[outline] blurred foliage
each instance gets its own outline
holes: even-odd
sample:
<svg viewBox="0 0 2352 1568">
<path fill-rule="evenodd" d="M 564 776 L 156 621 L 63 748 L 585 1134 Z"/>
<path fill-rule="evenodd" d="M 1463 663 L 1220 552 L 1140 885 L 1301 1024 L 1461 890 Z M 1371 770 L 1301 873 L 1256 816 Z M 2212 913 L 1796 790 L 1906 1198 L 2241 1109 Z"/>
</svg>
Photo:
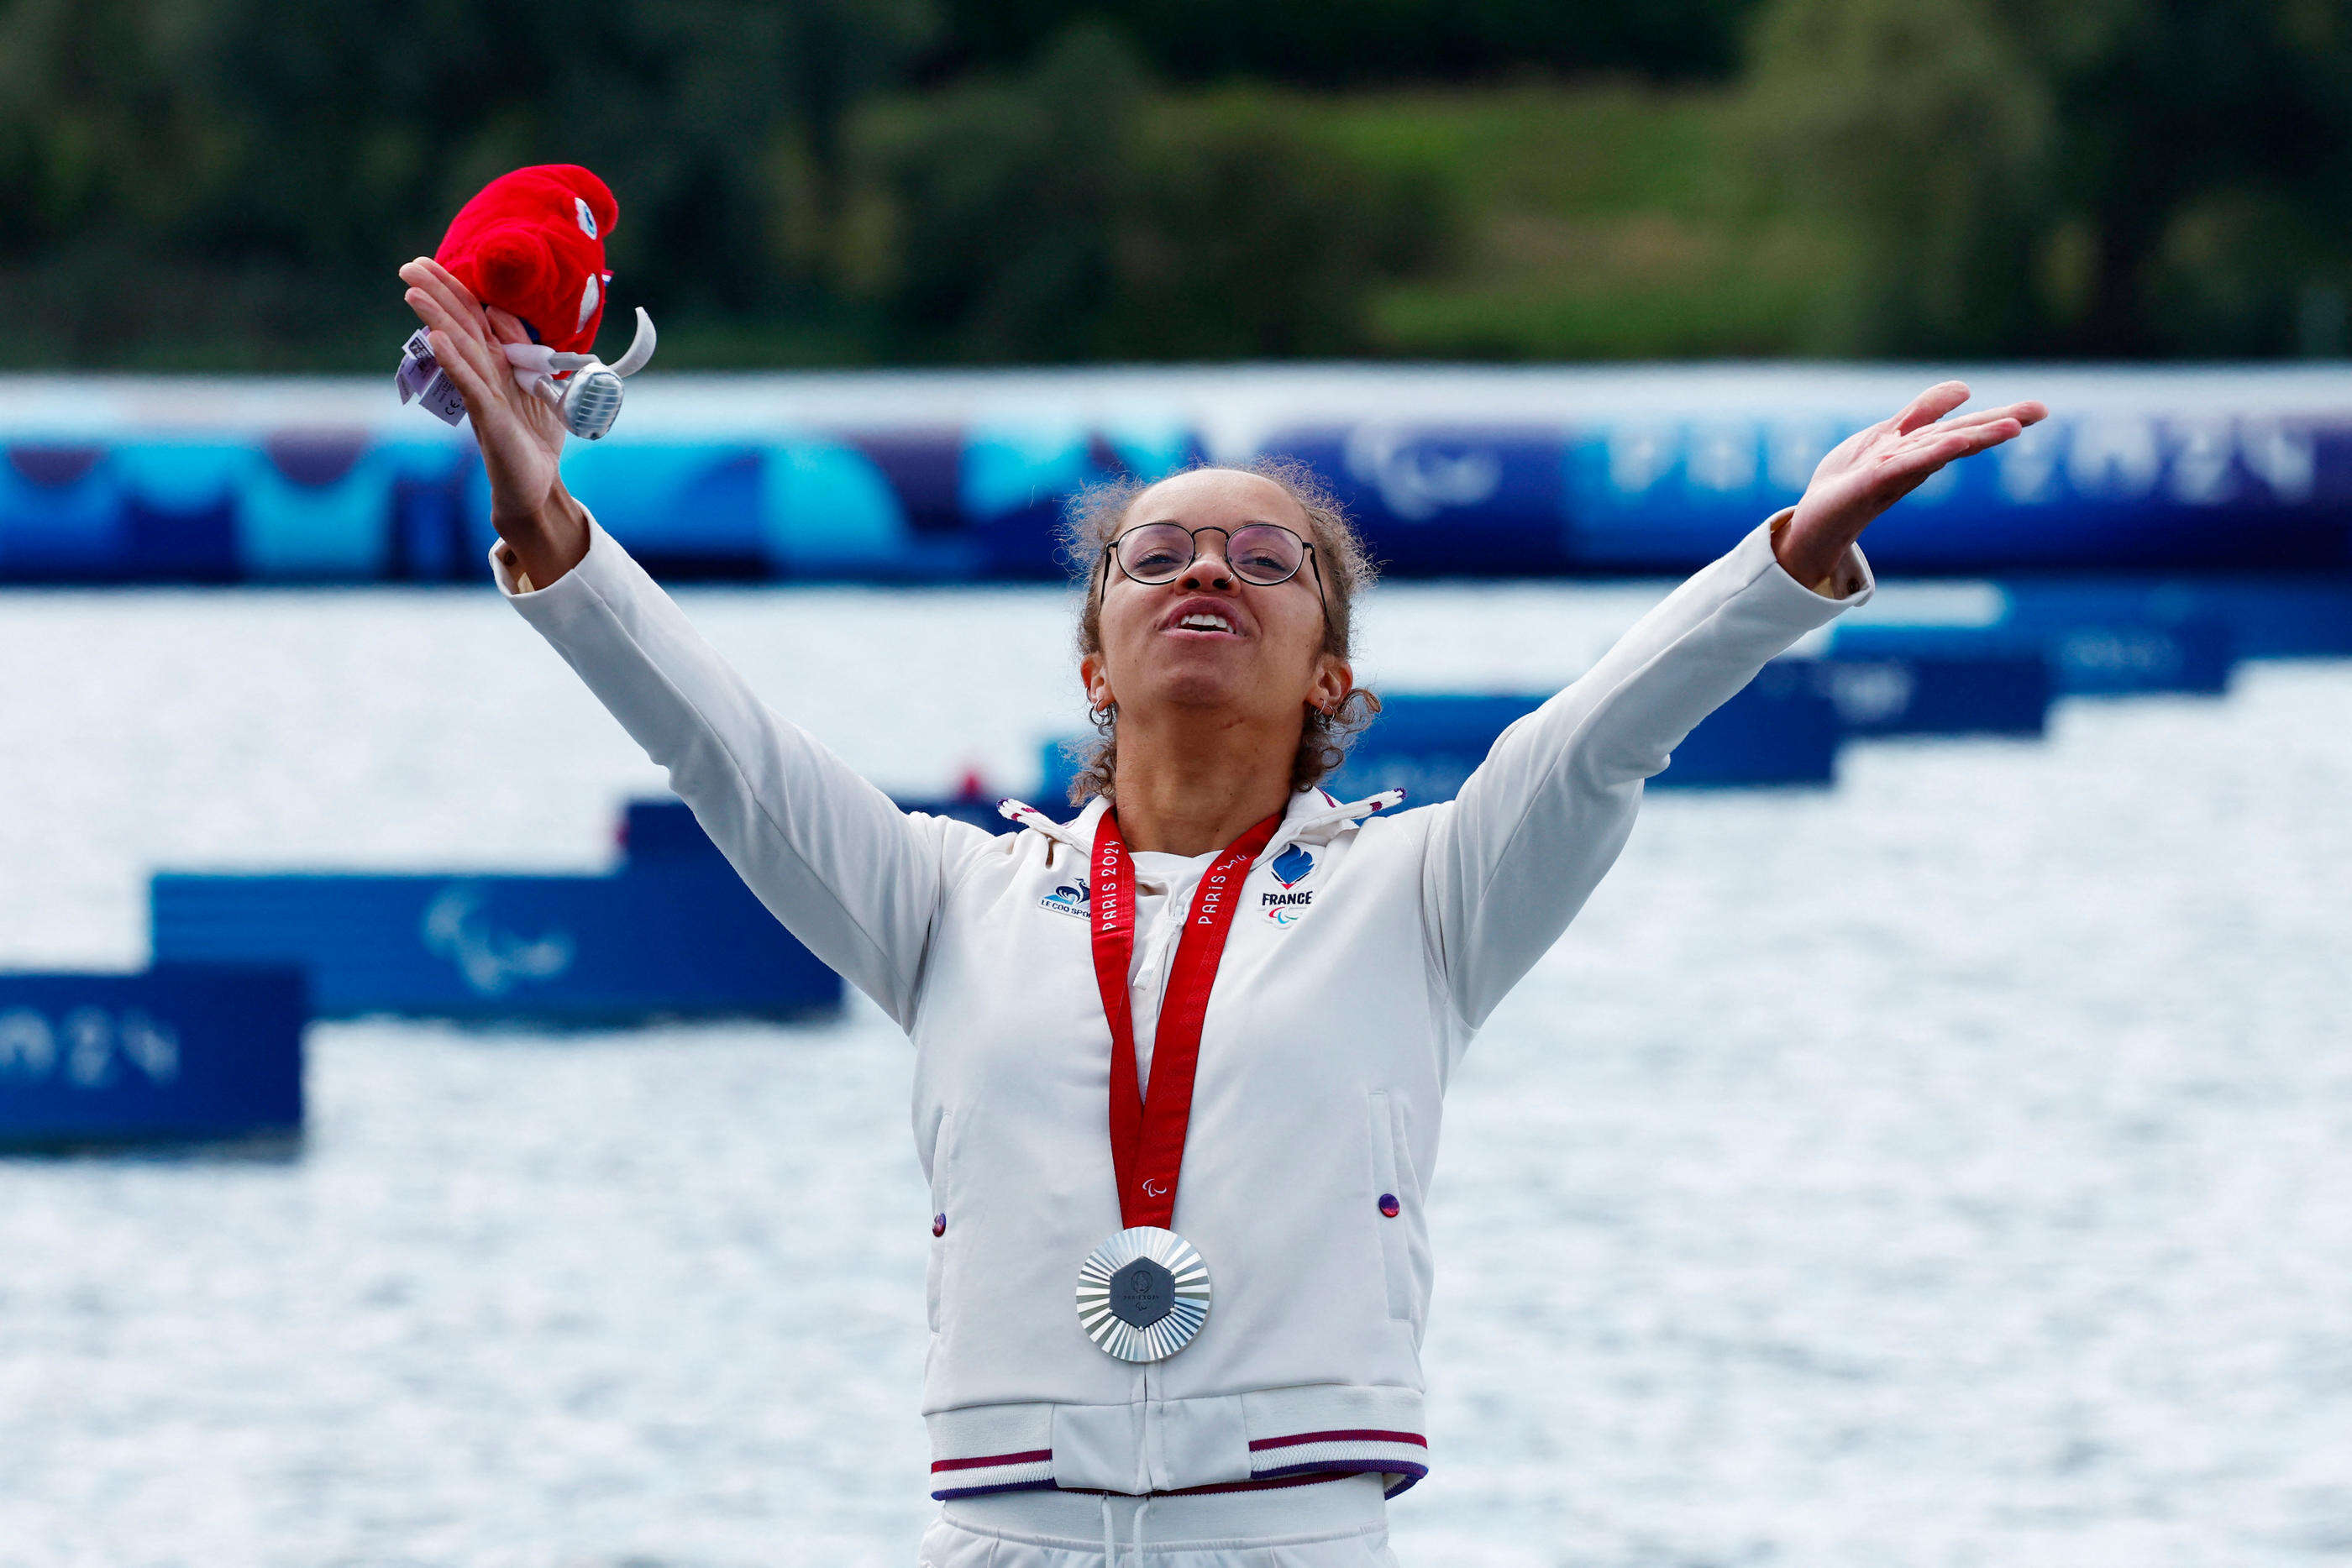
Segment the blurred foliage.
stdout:
<svg viewBox="0 0 2352 1568">
<path fill-rule="evenodd" d="M 596 169 L 620 194 L 622 216 L 609 250 L 630 299 L 668 315 L 761 315 L 804 304 L 805 284 L 772 261 L 772 163 L 784 154 L 811 172 L 806 190 L 824 206 L 847 113 L 875 88 L 898 79 L 936 26 L 927 0 L 622 0 L 596 6 L 520 0 L 6 0 L 0 11 L 0 308 L 23 335 L 10 352 L 86 363 L 151 360 L 151 345 L 183 342 L 242 351 L 255 364 L 373 363 L 403 334 L 394 267 L 435 245 L 455 208 L 497 172 L 530 162 L 579 162 Z"/>
<path fill-rule="evenodd" d="M 532 0 L 0 0 L 0 357 L 25 365 L 382 370 L 408 326 L 391 269 L 436 243 L 454 208 L 499 171 L 535 161 L 587 162 L 619 193 L 615 301 L 655 311 L 670 366 L 1379 354 L 1479 358 L 1869 354 L 2201 356 L 2345 352 L 2352 289 L 2352 0 L 1951 0 L 1932 9 L 1897 0 L 1299 0 L 1247 6 L 1219 0 L 619 0 L 590 8 Z"/>
<path fill-rule="evenodd" d="M 1375 284 L 1442 259 L 1454 225 L 1440 182 L 1415 171 L 1381 172 L 1280 116 L 1239 102 L 1188 110 L 1151 93 L 1139 63 L 1115 33 L 1084 26 L 1063 37 L 1030 72 L 878 106 L 861 129 L 855 214 L 839 234 L 846 287 L 882 305 L 913 357 L 971 361 L 1214 358 L 1353 353 L 1369 349 L 1367 305 Z"/>
<path fill-rule="evenodd" d="M 945 26 L 929 68 L 935 77 L 979 66 L 1015 65 L 1076 22 L 1108 22 L 1136 42 L 1154 72 L 1175 80 L 1213 81 L 1241 78 L 1322 86 L 1504 78 L 1535 72 L 1557 76 L 1622 72 L 1658 80 L 1725 78 L 1738 65 L 1742 30 L 1759 0 L 944 0 Z"/>
<path fill-rule="evenodd" d="M 2059 7 L 2015 0 L 1951 0 L 1930 10 L 1897 0 L 1778 0 L 1758 27 L 1751 78 L 1752 131 L 1771 190 L 1845 224 L 1862 241 L 1853 278 L 1812 333 L 1811 347 L 1859 352 L 2090 355 L 2344 353 L 2345 299 L 2352 286 L 2352 9 L 2336 0 L 2076 0 Z"/>
<path fill-rule="evenodd" d="M 251 368 L 376 368 L 408 329 L 391 269 L 436 243 L 455 207 L 495 173 L 529 162 L 582 162 L 604 175 L 623 204 L 609 246 L 623 303 L 645 303 L 665 325 L 666 364 L 1331 353 L 1362 350 L 1370 284 L 1440 254 L 1450 223 L 1430 181 L 1374 178 L 1287 120 L 1174 114 L 1116 34 L 1081 27 L 1024 71 L 893 98 L 936 26 L 925 0 L 636 0 L 585 10 L 530 0 L 315 5 L 287 0 L 0 0 L 0 307 L 16 329 L 2 352 L 17 362 Z"/>
<path fill-rule="evenodd" d="M 1373 297 L 1370 334 L 1385 354 L 1459 359 L 1559 359 L 1775 355 L 1800 352 L 1825 295 L 1852 272 L 1853 243 L 1836 221 L 1755 204 L 1746 158 L 1746 105 L 1733 89 L 1660 89 L 1629 82 L 1596 82 L 1568 92 L 1547 86 L 1257 96 L 1276 111 L 1294 115 L 1372 168 L 1437 181 L 1462 215 L 1448 266 L 1381 287 Z"/>
</svg>

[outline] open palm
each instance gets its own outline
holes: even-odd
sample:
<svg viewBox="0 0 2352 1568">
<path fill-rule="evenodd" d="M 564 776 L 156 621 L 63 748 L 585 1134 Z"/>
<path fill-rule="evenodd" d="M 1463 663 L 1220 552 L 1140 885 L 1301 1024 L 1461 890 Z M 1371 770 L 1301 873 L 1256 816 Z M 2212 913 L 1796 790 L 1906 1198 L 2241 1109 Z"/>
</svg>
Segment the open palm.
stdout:
<svg viewBox="0 0 2352 1568">
<path fill-rule="evenodd" d="M 1964 382 L 1949 381 L 1927 389 L 1895 415 L 1853 434 L 1819 463 L 1786 530 L 1779 553 L 1784 565 L 1799 580 L 1811 582 L 1829 574 L 1841 556 L 1872 521 L 1948 463 L 2002 444 L 2047 416 L 2047 406 L 2034 400 L 1947 419 L 1970 394 Z"/>
</svg>

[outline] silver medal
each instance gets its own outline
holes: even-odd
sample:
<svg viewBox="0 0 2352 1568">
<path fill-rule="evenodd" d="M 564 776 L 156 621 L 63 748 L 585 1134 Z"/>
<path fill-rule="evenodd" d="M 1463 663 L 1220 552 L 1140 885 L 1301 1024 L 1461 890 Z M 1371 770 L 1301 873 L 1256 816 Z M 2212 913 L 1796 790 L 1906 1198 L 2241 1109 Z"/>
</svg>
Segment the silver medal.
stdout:
<svg viewBox="0 0 2352 1568">
<path fill-rule="evenodd" d="M 1079 1320 L 1089 1338 L 1108 1354 L 1130 1362 L 1156 1361 L 1172 1355 L 1190 1343 L 1204 1322 L 1212 1302 L 1208 1267 L 1196 1249 L 1179 1234 L 1155 1227 L 1135 1227 L 1118 1232 L 1092 1251 L 1081 1266 L 1075 1296 Z"/>
</svg>

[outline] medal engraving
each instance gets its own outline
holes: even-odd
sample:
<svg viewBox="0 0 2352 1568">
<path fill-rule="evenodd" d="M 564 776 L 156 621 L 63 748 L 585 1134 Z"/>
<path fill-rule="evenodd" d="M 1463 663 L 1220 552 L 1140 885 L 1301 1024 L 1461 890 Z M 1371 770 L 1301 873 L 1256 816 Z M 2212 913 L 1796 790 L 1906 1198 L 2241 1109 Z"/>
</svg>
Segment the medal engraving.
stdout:
<svg viewBox="0 0 2352 1568">
<path fill-rule="evenodd" d="M 1195 1336 L 1208 1315 L 1211 1295 L 1208 1270 L 1198 1252 L 1176 1233 L 1152 1227 L 1137 1227 L 1119 1232 L 1094 1250 L 1081 1267 L 1075 1299 L 1082 1328 L 1098 1347 L 1119 1359 L 1133 1362 L 1157 1361 L 1177 1353 Z"/>
<path fill-rule="evenodd" d="M 1139 1259 L 1121 1269 L 1114 1279 L 1108 1302 L 1112 1313 L 1138 1330 L 1150 1327 L 1166 1316 L 1175 1304 L 1175 1277 L 1164 1267 L 1148 1259 Z"/>
</svg>

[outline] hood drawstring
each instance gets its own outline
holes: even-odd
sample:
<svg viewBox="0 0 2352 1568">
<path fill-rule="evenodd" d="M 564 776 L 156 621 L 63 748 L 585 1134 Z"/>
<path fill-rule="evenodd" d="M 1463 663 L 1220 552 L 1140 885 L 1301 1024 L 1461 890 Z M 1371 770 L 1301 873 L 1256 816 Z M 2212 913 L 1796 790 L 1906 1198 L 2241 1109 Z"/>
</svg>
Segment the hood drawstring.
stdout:
<svg viewBox="0 0 2352 1568">
<path fill-rule="evenodd" d="M 1076 847 L 1078 841 L 1066 830 L 1027 803 L 1010 798 L 1003 798 L 997 803 L 997 813 L 1004 819 L 1017 822 Z"/>
<path fill-rule="evenodd" d="M 1332 828 L 1381 813 L 1402 804 L 1406 796 L 1403 788 L 1391 788 L 1351 802 L 1335 802 L 1328 808 L 1286 822 L 1261 852 L 1261 859 L 1279 852 L 1283 847 L 1316 830 Z"/>
<path fill-rule="evenodd" d="M 998 801 L 997 811 L 1001 817 L 1039 832 L 1047 839 L 1047 864 L 1052 864 L 1054 844 L 1057 842 L 1067 847 L 1083 862 L 1087 852 L 1086 847 L 1076 836 L 1033 807 L 1007 797 Z"/>
<path fill-rule="evenodd" d="M 1105 1492 L 1102 1496 L 1105 1568 L 1118 1568 L 1120 1550 L 1117 1538 L 1112 1493 Z M 1139 1499 L 1129 1544 L 1133 1561 L 1139 1568 L 1143 1568 L 1144 1538 L 1143 1527 L 1151 1499 L 1148 1496 Z"/>
</svg>

